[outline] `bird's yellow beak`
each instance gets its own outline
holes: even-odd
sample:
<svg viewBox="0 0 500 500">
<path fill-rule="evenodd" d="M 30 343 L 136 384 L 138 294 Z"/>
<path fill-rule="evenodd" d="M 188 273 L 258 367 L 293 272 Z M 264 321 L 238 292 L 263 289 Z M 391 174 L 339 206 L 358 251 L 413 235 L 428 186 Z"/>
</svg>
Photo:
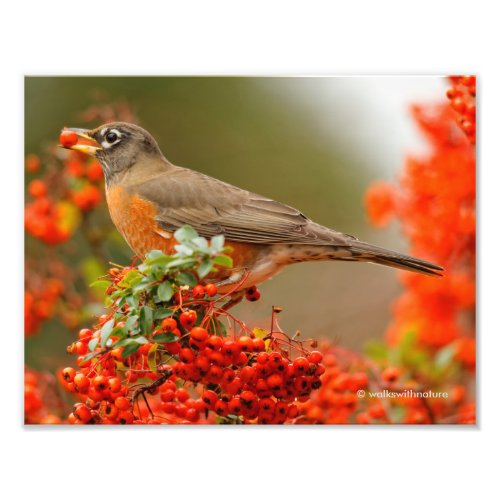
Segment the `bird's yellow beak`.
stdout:
<svg viewBox="0 0 500 500">
<path fill-rule="evenodd" d="M 102 149 L 98 142 L 90 136 L 90 130 L 78 128 L 64 128 L 61 133 L 60 139 L 61 145 L 64 148 L 79 151 L 90 156 L 95 156 L 96 152 Z"/>
</svg>

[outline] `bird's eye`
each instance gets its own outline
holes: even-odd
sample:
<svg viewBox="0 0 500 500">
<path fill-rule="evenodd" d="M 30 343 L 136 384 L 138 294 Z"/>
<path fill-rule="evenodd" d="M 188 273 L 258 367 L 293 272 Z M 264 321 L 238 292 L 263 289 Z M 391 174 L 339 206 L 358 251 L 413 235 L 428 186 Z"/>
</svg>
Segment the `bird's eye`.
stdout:
<svg viewBox="0 0 500 500">
<path fill-rule="evenodd" d="M 110 144 L 114 143 L 118 138 L 118 136 L 115 132 L 111 131 L 107 133 L 105 137 L 106 141 Z"/>
</svg>

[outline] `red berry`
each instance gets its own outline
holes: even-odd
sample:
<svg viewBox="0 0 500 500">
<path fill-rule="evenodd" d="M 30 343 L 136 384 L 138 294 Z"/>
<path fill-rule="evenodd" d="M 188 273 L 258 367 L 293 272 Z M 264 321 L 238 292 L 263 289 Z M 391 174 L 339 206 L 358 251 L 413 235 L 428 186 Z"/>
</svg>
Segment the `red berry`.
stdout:
<svg viewBox="0 0 500 500">
<path fill-rule="evenodd" d="M 35 179 L 29 184 L 28 189 L 29 193 L 34 197 L 37 198 L 41 197 L 46 196 L 47 192 L 47 187 L 44 181 L 43 181 L 39 179 Z"/>
<path fill-rule="evenodd" d="M 462 84 L 466 86 L 475 86 L 476 82 L 476 80 L 475 76 L 466 75 L 468 76 L 462 76 Z"/>
<path fill-rule="evenodd" d="M 195 355 L 193 351 L 189 348 L 182 348 L 179 353 L 179 359 L 184 363 L 191 363 L 195 360 Z"/>
<path fill-rule="evenodd" d="M 223 354 L 230 357 L 236 356 L 240 354 L 242 349 L 240 344 L 234 341 L 230 340 L 226 340 L 223 344 L 222 349 Z"/>
<path fill-rule="evenodd" d="M 261 295 L 258 289 L 254 286 L 249 288 L 245 291 L 245 296 L 247 300 L 252 302 L 255 301 L 259 300 L 259 299 Z"/>
<path fill-rule="evenodd" d="M 74 131 L 66 130 L 66 129 L 61 132 L 60 137 L 60 142 L 63 147 L 68 148 L 69 148 L 77 144 L 78 140 L 78 136 Z"/>
<path fill-rule="evenodd" d="M 180 314 L 179 320 L 181 324 L 185 329 L 190 330 L 194 325 L 196 321 L 197 317 L 196 312 L 192 310 L 188 310 L 183 312 Z"/>
<path fill-rule="evenodd" d="M 162 330 L 166 331 L 167 332 L 171 332 L 177 328 L 177 321 L 173 318 L 169 317 L 167 318 L 166 318 L 162 321 L 161 326 Z"/>
<path fill-rule="evenodd" d="M 228 409 L 230 414 L 238 415 L 241 413 L 242 409 L 242 404 L 240 398 L 236 396 L 228 402 Z"/>
<path fill-rule="evenodd" d="M 92 330 L 88 329 L 89 328 L 84 328 L 79 331 L 78 336 L 79 340 L 89 342 L 92 336 Z"/>
<path fill-rule="evenodd" d="M 465 120 L 462 124 L 462 128 L 464 132 L 468 135 L 473 135 L 475 132 L 475 125 L 469 121 L 467 120 Z"/>
<path fill-rule="evenodd" d="M 67 382 L 71 382 L 74 380 L 76 373 L 75 369 L 71 367 L 68 367 L 63 369 L 62 374 L 63 379 Z"/>
<path fill-rule="evenodd" d="M 90 381 L 89 380 L 86 376 L 81 373 L 77 373 L 74 378 L 73 382 L 77 391 L 83 394 L 86 393 L 90 385 Z"/>
<path fill-rule="evenodd" d="M 254 392 L 249 391 L 247 390 L 248 391 L 243 391 L 240 395 L 240 400 L 243 406 L 247 408 L 251 408 L 255 406 L 257 399 L 257 397 Z"/>
<path fill-rule="evenodd" d="M 219 350 L 221 349 L 223 344 L 223 338 L 218 336 L 214 335 L 208 339 L 206 346 L 215 351 Z"/>
<path fill-rule="evenodd" d="M 462 98 L 456 97 L 458 98 L 454 98 L 451 102 L 451 106 L 458 112 L 463 112 L 465 109 L 465 103 Z"/>
<path fill-rule="evenodd" d="M 217 293 L 217 289 L 216 285 L 212 284 L 208 284 L 205 286 L 205 290 L 208 296 L 211 297 L 215 296 Z"/>
<path fill-rule="evenodd" d="M 134 420 L 134 416 L 132 412 L 130 411 L 120 411 L 118 414 L 118 422 L 123 425 L 128 424 L 132 424 Z"/>
<path fill-rule="evenodd" d="M 293 362 L 293 366 L 297 374 L 303 374 L 307 373 L 308 370 L 310 365 L 309 361 L 304 357 L 297 357 Z"/>
<path fill-rule="evenodd" d="M 176 390 L 175 394 L 178 401 L 183 403 L 186 402 L 189 398 L 189 394 L 187 390 L 183 388 L 180 388 Z"/>
<path fill-rule="evenodd" d="M 283 382 L 283 378 L 282 375 L 278 374 L 273 374 L 266 378 L 266 380 L 267 384 L 271 390 L 276 391 L 274 390 L 279 390 L 282 386 Z"/>
<path fill-rule="evenodd" d="M 191 422 L 195 422 L 199 420 L 199 412 L 194 408 L 189 408 L 186 413 L 186 417 L 185 415 L 186 420 L 190 421 Z"/>
<path fill-rule="evenodd" d="M 164 344 L 165 348 L 170 354 L 174 354 L 174 355 L 179 353 L 181 349 L 181 344 L 178 342 L 171 342 Z M 179 336 L 180 338 L 180 333 Z"/>
<path fill-rule="evenodd" d="M 299 409 L 298 408 L 295 404 L 291 404 L 288 408 L 287 415 L 288 418 L 293 419 L 297 417 L 299 413 Z"/>
<path fill-rule="evenodd" d="M 102 169 L 100 165 L 97 161 L 93 161 L 87 168 L 86 174 L 89 180 L 93 182 L 97 182 L 101 180 L 103 177 L 103 173 Z"/>
<path fill-rule="evenodd" d="M 193 289 L 192 294 L 194 299 L 200 299 L 204 297 L 205 295 L 205 288 L 201 285 L 196 285 Z"/>
<path fill-rule="evenodd" d="M 92 386 L 99 391 L 104 391 L 108 386 L 108 381 L 106 377 L 101 375 L 97 375 L 92 381 Z"/>
<path fill-rule="evenodd" d="M 253 339 L 253 351 L 256 352 L 264 352 L 266 348 L 264 340 L 261 338 L 255 338 L 257 339 Z"/>
<path fill-rule="evenodd" d="M 120 396 L 119 397 L 115 399 L 114 403 L 116 407 L 120 410 L 127 410 L 130 406 L 130 401 L 126 397 Z"/>
<path fill-rule="evenodd" d="M 253 351 L 253 340 L 251 337 L 247 336 L 242 336 L 238 338 L 238 343 L 243 351 L 249 352 Z"/>
<path fill-rule="evenodd" d="M 383 371 L 381 375 L 383 380 L 387 382 L 394 382 L 400 375 L 400 371 L 398 368 L 394 367 L 388 367 Z"/>
<path fill-rule="evenodd" d="M 208 331 L 204 328 L 200 327 L 193 327 L 190 333 L 191 338 L 197 341 L 198 342 L 202 342 L 206 341 L 209 337 Z"/>
<path fill-rule="evenodd" d="M 113 393 L 118 393 L 121 389 L 121 382 L 120 378 L 116 377 L 111 377 L 108 381 L 108 386 L 109 390 Z"/>
<path fill-rule="evenodd" d="M 269 360 L 269 354 L 265 352 L 261 352 L 257 355 L 256 359 L 257 363 L 261 365 L 265 365 Z"/>
<path fill-rule="evenodd" d="M 77 419 L 83 423 L 86 423 L 90 421 L 92 417 L 92 413 L 88 407 L 82 404 L 77 404 L 75 409 L 73 413 L 77 418 Z"/>
<path fill-rule="evenodd" d="M 266 413 L 273 413 L 275 408 L 276 404 L 274 400 L 270 398 L 264 398 L 259 401 L 259 409 Z"/>
<path fill-rule="evenodd" d="M 228 415 L 229 411 L 227 403 L 221 400 L 219 400 L 215 403 L 214 410 L 219 416 L 224 416 Z"/>
<path fill-rule="evenodd" d="M 212 409 L 218 399 L 217 395 L 214 391 L 210 390 L 206 390 L 203 392 L 202 399 L 205 404 L 206 404 L 209 409 Z"/>
<path fill-rule="evenodd" d="M 311 363 L 312 363 L 316 364 L 321 362 L 323 358 L 323 356 L 321 352 L 317 351 L 313 351 L 307 356 L 307 360 Z"/>
<path fill-rule="evenodd" d="M 356 373 L 352 373 L 349 379 L 349 390 L 353 391 L 357 391 L 357 390 L 366 388 L 368 385 L 369 380 L 367 374 L 363 372 L 354 372 Z"/>
<path fill-rule="evenodd" d="M 364 412 L 360 413 L 356 416 L 356 423 L 361 424 L 369 424 L 370 422 L 370 417 L 368 413 Z"/>
</svg>

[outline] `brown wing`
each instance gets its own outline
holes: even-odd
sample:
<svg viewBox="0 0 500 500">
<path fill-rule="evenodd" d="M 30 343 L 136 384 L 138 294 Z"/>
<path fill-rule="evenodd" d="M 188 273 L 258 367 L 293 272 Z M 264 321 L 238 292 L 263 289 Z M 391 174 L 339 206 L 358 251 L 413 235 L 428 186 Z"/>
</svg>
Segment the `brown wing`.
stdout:
<svg viewBox="0 0 500 500">
<path fill-rule="evenodd" d="M 219 234 L 224 234 L 227 240 L 265 244 L 279 243 L 348 246 L 357 240 L 351 236 L 336 232 L 313 222 L 296 209 L 272 200 L 236 187 L 197 172 L 177 167 L 156 178 L 134 187 L 138 195 L 156 204 L 159 212 L 157 218 L 161 227 L 171 231 L 187 224 L 191 226 L 202 236 L 209 237 Z"/>
</svg>

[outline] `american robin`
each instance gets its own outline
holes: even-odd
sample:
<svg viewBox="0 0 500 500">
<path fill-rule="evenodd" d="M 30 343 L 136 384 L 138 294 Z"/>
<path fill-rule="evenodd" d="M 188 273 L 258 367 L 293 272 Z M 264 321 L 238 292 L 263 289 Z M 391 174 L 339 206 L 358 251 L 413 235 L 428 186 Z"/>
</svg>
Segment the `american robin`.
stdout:
<svg viewBox="0 0 500 500">
<path fill-rule="evenodd" d="M 436 264 L 365 243 L 354 237 L 317 224 L 296 209 L 260 195 L 252 193 L 198 172 L 173 165 L 164 156 L 152 135 L 137 125 L 121 122 L 107 123 L 93 130 L 77 129 L 66 129 L 77 133 L 78 143 L 67 147 L 95 156 L 104 171 L 107 201 L 112 220 L 131 248 L 141 259 L 152 249 L 159 249 L 166 253 L 172 253 L 175 242 L 173 232 L 184 225 L 190 225 L 203 237 L 224 234 L 227 244 L 232 247 L 233 269 L 223 270 L 214 278 L 221 293 L 229 291 L 245 277 L 242 287 L 247 288 L 265 281 L 290 264 L 299 262 L 329 260 L 359 261 L 376 263 L 438 277 L 443 269 Z"/>
</svg>

